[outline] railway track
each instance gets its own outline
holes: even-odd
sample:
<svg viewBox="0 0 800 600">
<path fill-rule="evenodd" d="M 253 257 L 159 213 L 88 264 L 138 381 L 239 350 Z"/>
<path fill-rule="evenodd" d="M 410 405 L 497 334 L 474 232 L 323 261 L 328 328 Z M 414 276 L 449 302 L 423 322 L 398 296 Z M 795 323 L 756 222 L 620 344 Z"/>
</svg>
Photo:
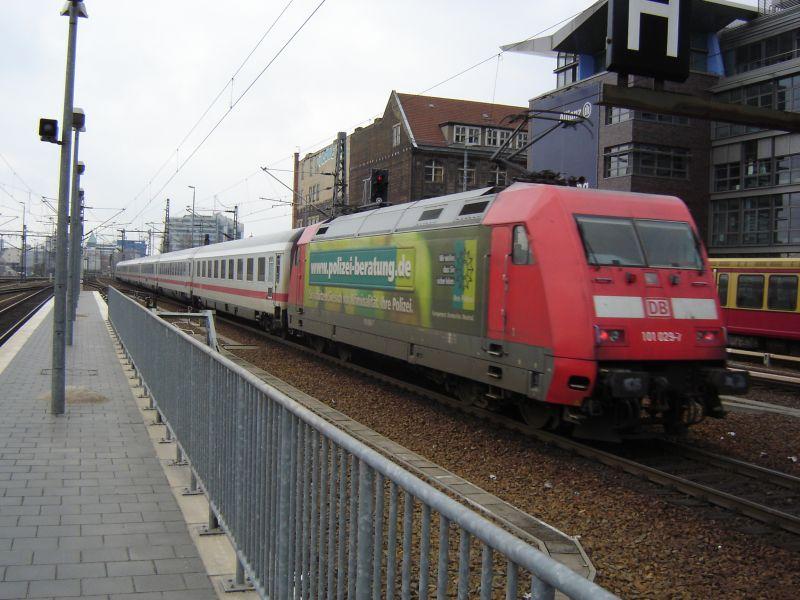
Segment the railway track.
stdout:
<svg viewBox="0 0 800 600">
<path fill-rule="evenodd" d="M 39 286 L 34 289 L 27 289 L 19 293 L 20 297 L 15 296 L 5 299 L 0 299 L 0 346 L 4 343 L 53 296 L 53 286 L 43 287 Z"/>
<path fill-rule="evenodd" d="M 543 442 L 689 496 L 796 535 L 800 535 L 800 478 L 681 444 L 660 440 L 649 440 L 650 447 L 639 457 L 635 449 L 642 450 L 642 444 L 623 446 L 613 450 L 588 444 L 550 432 L 533 428 L 514 417 L 475 406 L 467 406 L 450 396 L 314 349 L 289 339 L 274 335 L 235 319 L 217 315 L 216 319 L 248 333 L 285 346 L 369 378 L 415 394 L 459 410 L 488 422 L 531 436 Z M 167 299 L 179 306 L 177 301 Z"/>
</svg>

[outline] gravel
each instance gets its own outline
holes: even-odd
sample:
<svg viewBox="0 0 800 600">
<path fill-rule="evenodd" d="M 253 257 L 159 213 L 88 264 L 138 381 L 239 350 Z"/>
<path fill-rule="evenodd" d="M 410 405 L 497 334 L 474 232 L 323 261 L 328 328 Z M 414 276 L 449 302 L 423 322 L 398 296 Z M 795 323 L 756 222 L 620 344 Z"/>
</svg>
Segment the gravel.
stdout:
<svg viewBox="0 0 800 600">
<path fill-rule="evenodd" d="M 238 350 L 237 354 L 388 437 L 482 487 L 531 514 L 572 535 L 578 535 L 598 570 L 597 583 L 627 598 L 795 598 L 800 587 L 800 554 L 774 544 L 770 537 L 747 532 L 762 529 L 749 520 L 690 501 L 632 477 L 517 434 L 346 371 L 277 344 L 270 344 L 225 324 L 218 324 L 219 332 L 242 343 L 261 346 L 259 350 Z M 735 414 L 722 421 L 707 420 L 691 431 L 689 442 L 798 475 L 798 466 L 786 457 L 797 453 L 798 422 L 787 417 Z"/>
</svg>

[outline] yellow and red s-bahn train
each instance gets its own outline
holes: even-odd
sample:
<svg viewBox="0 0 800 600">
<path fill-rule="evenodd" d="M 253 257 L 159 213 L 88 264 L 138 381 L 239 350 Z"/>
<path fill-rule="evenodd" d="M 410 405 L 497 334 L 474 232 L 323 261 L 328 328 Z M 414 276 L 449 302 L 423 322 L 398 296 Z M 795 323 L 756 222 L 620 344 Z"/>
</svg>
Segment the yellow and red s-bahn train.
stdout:
<svg viewBox="0 0 800 600">
<path fill-rule="evenodd" d="M 739 348 L 790 354 L 800 354 L 800 303 L 797 298 L 800 279 L 800 258 L 710 258 L 710 264 L 714 270 L 719 298 L 731 346 Z"/>
</svg>

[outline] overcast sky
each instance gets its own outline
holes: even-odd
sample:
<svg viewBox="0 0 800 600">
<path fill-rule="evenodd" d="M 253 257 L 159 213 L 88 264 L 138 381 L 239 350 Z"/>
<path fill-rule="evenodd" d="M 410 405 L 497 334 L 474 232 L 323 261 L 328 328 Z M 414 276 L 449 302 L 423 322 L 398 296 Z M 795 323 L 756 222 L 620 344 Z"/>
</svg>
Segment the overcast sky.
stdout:
<svg viewBox="0 0 800 600">
<path fill-rule="evenodd" d="M 307 153 L 331 142 L 338 130 L 350 131 L 382 114 L 391 90 L 416 94 L 499 52 L 499 46 L 528 38 L 590 6 L 591 0 L 508 0 L 497 2 L 482 0 L 326 0 L 277 58 L 276 54 L 318 6 L 321 0 L 171 0 L 160 2 L 121 0 L 85 0 L 89 18 L 79 20 L 75 104 L 86 111 L 87 131 L 81 136 L 80 157 L 87 165 L 82 182 L 88 207 L 87 231 L 126 208 L 100 231 L 110 241 L 118 228 L 145 229 L 163 221 L 165 199 L 170 197 L 173 217 L 185 213 L 196 185 L 198 210 L 239 206 L 246 236 L 290 227 L 289 207 L 272 207 L 258 197 L 290 199 L 291 193 L 259 170 L 261 166 L 291 170 L 293 152 Z M 25 201 L 30 230 L 48 231 L 53 214 L 40 197 L 58 197 L 59 146 L 40 142 L 36 134 L 40 116 L 62 119 L 68 19 L 59 15 L 63 2 L 51 0 L 3 0 L 0 27 L 0 231 L 20 228 L 20 215 Z M 529 99 L 555 86 L 552 59 L 508 53 L 427 92 L 431 95 L 525 106 Z M 277 18 L 277 23 L 231 83 L 232 76 Z M 220 97 L 186 140 L 186 136 L 222 89 Z M 290 172 L 276 172 L 291 186 Z"/>
</svg>

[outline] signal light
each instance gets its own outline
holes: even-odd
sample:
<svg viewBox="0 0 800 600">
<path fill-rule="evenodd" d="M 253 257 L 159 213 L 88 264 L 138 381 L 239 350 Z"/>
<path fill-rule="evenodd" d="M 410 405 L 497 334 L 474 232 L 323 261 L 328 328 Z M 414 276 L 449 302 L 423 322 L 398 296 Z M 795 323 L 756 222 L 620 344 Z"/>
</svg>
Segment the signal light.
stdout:
<svg viewBox="0 0 800 600">
<path fill-rule="evenodd" d="M 388 194 L 389 172 L 385 169 L 374 169 L 371 171 L 370 184 L 370 195 L 369 199 L 370 203 L 388 203 Z"/>
<path fill-rule="evenodd" d="M 53 143 L 58 143 L 58 120 L 42 118 L 39 121 L 39 136 L 42 141 Z"/>
</svg>

